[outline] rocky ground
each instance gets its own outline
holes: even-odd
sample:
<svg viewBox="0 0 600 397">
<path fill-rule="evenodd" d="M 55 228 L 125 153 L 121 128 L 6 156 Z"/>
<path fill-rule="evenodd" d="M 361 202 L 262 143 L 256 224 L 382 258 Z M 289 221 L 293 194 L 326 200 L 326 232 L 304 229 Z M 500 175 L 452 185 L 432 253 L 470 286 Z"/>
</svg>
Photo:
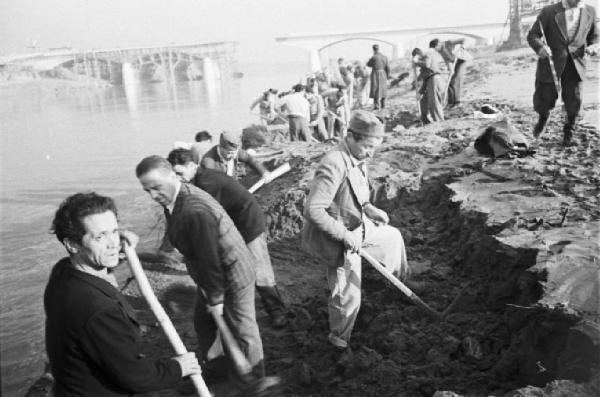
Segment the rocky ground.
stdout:
<svg viewBox="0 0 600 397">
<path fill-rule="evenodd" d="M 448 112 L 447 121 L 420 128 L 415 118 L 415 94 L 406 84 L 392 90 L 388 109 L 380 115 L 386 119 L 388 135 L 370 167 L 378 206 L 387 210 L 393 225 L 403 231 L 414 280 L 420 282 L 419 296 L 440 312 L 458 298 L 453 310 L 440 320 L 430 319 L 365 262 L 362 307 L 349 349 L 341 355 L 328 345 L 325 270 L 316 258 L 300 250 L 299 235 L 307 186 L 318 160 L 333 144 L 271 143 L 266 151 L 283 150 L 267 163 L 273 167 L 285 161 L 292 161 L 292 171 L 256 193 L 267 215 L 271 254 L 278 282 L 288 305 L 288 324 L 283 330 L 274 330 L 257 300 L 258 318 L 263 340 L 268 374 L 283 378 L 282 396 L 405 396 L 409 397 L 496 396 L 595 396 L 600 394 L 599 246 L 600 140 L 597 116 L 598 61 L 592 64 L 583 120 L 573 148 L 561 147 L 561 121 L 558 109 L 551 120 L 548 133 L 536 142 L 529 133 L 535 121 L 530 102 L 535 64 L 529 49 L 503 53 L 480 53 L 467 75 L 465 104 Z M 147 274 L 189 349 L 195 346 L 195 336 L 191 322 L 194 288 L 181 263 L 145 263 Z M 473 148 L 473 141 L 491 121 L 472 117 L 484 102 L 501 109 L 513 126 L 531 139 L 536 155 L 492 160 L 478 155 Z M 126 288 L 144 323 L 149 353 L 164 356 L 172 352 L 133 283 Z M 235 395 L 226 384 L 211 386 L 216 396 Z M 157 396 L 179 395 L 173 390 L 153 394 Z"/>
</svg>

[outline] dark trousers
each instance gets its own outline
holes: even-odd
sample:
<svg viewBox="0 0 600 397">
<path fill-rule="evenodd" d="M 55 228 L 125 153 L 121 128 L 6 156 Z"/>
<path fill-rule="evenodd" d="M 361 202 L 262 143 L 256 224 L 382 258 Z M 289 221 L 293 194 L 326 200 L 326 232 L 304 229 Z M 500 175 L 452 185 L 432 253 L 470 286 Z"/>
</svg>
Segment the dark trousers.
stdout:
<svg viewBox="0 0 600 397">
<path fill-rule="evenodd" d="M 462 94 L 462 87 L 464 75 L 466 71 L 466 61 L 459 59 L 457 59 L 453 74 L 448 88 L 448 104 L 451 105 L 460 103 Z"/>
<path fill-rule="evenodd" d="M 255 286 L 252 282 L 247 287 L 237 290 L 227 289 L 225 294 L 224 309 L 224 318 L 240 348 L 252 367 L 252 372 L 255 377 L 264 377 L 263 353 L 262 342 L 255 314 Z M 199 360 L 207 359 L 207 354 L 217 336 L 217 327 L 211 315 L 206 309 L 206 301 L 199 287 L 194 312 L 194 327 L 197 335 L 199 346 Z M 226 346 L 222 346 L 230 365 L 233 366 Z M 237 372 L 230 367 L 230 372 L 239 376 Z M 242 378 L 237 380 L 243 382 Z"/>
<path fill-rule="evenodd" d="M 310 132 L 308 126 L 308 121 L 304 117 L 298 116 L 294 116 L 290 115 L 288 116 L 289 126 L 289 131 L 290 141 L 302 140 L 303 141 L 308 141 L 308 137 L 310 136 Z"/>
<path fill-rule="evenodd" d="M 581 106 L 581 89 L 582 83 L 571 57 L 569 57 L 564 70 L 560 78 L 562 97 L 566 110 L 569 123 L 573 123 L 579 113 Z M 542 117 L 547 117 L 551 109 L 554 108 L 558 95 L 554 83 L 540 82 L 536 80 L 535 85 L 535 90 L 533 100 L 534 110 Z"/>
</svg>

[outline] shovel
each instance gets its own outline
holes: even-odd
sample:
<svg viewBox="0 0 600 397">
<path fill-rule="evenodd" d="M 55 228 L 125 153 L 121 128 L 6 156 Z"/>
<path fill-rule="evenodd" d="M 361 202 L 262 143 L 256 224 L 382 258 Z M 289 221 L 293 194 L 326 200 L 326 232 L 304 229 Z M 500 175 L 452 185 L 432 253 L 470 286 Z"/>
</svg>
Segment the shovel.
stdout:
<svg viewBox="0 0 600 397">
<path fill-rule="evenodd" d="M 270 175 L 271 181 L 277 178 L 291 170 L 291 167 L 289 163 L 285 163 L 276 169 L 271 172 Z M 267 183 L 266 179 L 265 178 L 261 178 L 260 180 L 256 182 L 253 186 L 248 189 L 250 193 L 254 193 L 255 192 L 260 188 Z"/>
<path fill-rule="evenodd" d="M 238 373 L 246 382 L 248 386 L 244 390 L 242 395 L 246 397 L 253 397 L 269 395 L 269 391 L 278 386 L 280 382 L 279 377 L 273 377 L 255 378 L 252 374 L 252 367 L 244 355 L 230 330 L 222 316 L 215 313 L 211 313 L 216 324 L 223 343 L 229 352 L 234 365 Z"/>
<path fill-rule="evenodd" d="M 460 293 L 443 313 L 438 312 L 422 300 L 401 281 L 397 278 L 364 249 L 360 249 L 359 254 L 366 260 L 380 273 L 412 301 L 417 306 L 424 310 L 429 315 L 436 320 L 440 320 L 452 311 L 457 304 L 461 295 Z"/>
<path fill-rule="evenodd" d="M 144 272 L 138 257 L 133 247 L 125 241 L 123 245 L 124 252 L 126 256 L 131 270 L 141 292 L 169 340 L 177 355 L 187 354 L 187 350 L 170 319 L 154 293 L 150 284 Z M 213 397 L 200 374 L 196 374 L 190 376 L 199 397 Z"/>
</svg>

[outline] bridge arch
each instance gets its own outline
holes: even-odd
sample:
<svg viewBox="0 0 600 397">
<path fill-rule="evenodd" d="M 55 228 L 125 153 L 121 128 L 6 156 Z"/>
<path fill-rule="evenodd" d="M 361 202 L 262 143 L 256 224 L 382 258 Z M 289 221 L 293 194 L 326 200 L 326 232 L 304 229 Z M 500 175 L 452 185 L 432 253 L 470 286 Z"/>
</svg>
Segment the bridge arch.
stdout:
<svg viewBox="0 0 600 397">
<path fill-rule="evenodd" d="M 341 43 L 351 41 L 362 40 L 369 41 L 373 41 L 387 44 L 391 46 L 394 52 L 397 50 L 397 44 L 387 40 L 379 38 L 367 37 L 352 37 L 350 38 L 346 38 L 339 40 L 334 41 L 323 46 L 318 49 L 319 53 L 328 48 Z"/>
</svg>

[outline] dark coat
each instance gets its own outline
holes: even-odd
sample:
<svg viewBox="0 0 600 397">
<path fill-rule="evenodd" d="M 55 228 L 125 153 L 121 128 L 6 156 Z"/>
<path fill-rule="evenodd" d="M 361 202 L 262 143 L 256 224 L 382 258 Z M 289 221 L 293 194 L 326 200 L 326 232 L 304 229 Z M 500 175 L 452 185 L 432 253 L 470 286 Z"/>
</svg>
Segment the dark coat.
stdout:
<svg viewBox="0 0 600 397">
<path fill-rule="evenodd" d="M 232 220 L 247 244 L 251 242 L 266 230 L 264 216 L 263 212 L 255 198 L 248 190 L 235 179 L 222 172 L 211 169 L 205 169 L 199 168 L 192 182 L 196 186 L 210 194 L 214 199 L 220 203 Z"/>
<path fill-rule="evenodd" d="M 387 56 L 377 52 L 367 61 L 367 66 L 372 68 L 370 79 L 371 84 L 370 93 L 370 98 L 385 98 L 387 95 L 387 81 L 390 77 L 390 73 Z"/>
<path fill-rule="evenodd" d="M 172 245 L 184 255 L 188 272 L 196 283 L 204 292 L 209 305 L 215 305 L 223 302 L 226 289 L 240 290 L 255 282 L 255 270 L 254 259 L 238 230 L 221 205 L 208 193 L 190 184 L 182 184 L 171 215 L 167 215 L 168 223 L 167 234 Z"/>
<path fill-rule="evenodd" d="M 121 293 L 110 283 L 100 278 L 72 268 L 69 258 L 64 258 L 54 266 L 44 294 L 44 303 L 46 314 L 46 347 L 54 380 L 54 396 L 96 396 L 100 397 L 127 396 L 137 393 L 163 389 L 174 386 L 182 376 L 179 364 L 172 359 L 152 360 L 145 357 L 142 351 L 137 321 L 132 308 Z"/>
<path fill-rule="evenodd" d="M 580 78 L 584 80 L 586 75 L 585 66 L 585 47 L 598 42 L 598 30 L 595 22 L 596 16 L 595 9 L 588 5 L 581 9 L 579 27 L 573 39 L 569 41 L 566 24 L 566 14 L 561 2 L 544 7 L 541 11 L 527 36 L 527 41 L 536 54 L 543 45 L 540 22 L 546 37 L 547 43 L 550 48 L 557 75 L 559 79 L 563 72 L 569 56 L 573 59 L 574 64 Z M 540 82 L 549 83 L 553 82 L 552 74 L 548 60 L 540 58 L 537 63 L 536 80 Z"/>
</svg>

